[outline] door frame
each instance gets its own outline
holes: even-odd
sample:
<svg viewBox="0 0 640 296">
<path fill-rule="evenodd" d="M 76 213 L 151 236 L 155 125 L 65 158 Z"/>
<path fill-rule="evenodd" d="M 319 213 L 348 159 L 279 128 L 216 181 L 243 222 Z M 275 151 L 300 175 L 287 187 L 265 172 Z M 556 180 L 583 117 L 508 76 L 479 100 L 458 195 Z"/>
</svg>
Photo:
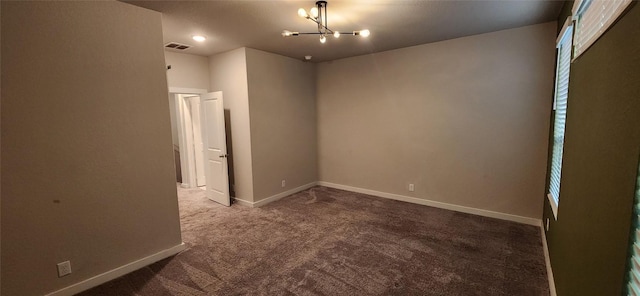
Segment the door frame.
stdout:
<svg viewBox="0 0 640 296">
<path fill-rule="evenodd" d="M 169 96 L 174 98 L 174 102 L 176 111 L 176 119 L 180 154 L 180 158 L 182 177 L 182 182 L 181 187 L 186 188 L 197 188 L 196 175 L 195 156 L 194 149 L 190 149 L 187 147 L 194 147 L 193 137 L 187 136 L 193 133 L 192 128 L 193 124 L 190 116 L 185 115 L 189 110 L 186 100 L 181 98 L 180 95 L 200 95 L 208 93 L 208 90 L 204 89 L 169 87 Z"/>
</svg>

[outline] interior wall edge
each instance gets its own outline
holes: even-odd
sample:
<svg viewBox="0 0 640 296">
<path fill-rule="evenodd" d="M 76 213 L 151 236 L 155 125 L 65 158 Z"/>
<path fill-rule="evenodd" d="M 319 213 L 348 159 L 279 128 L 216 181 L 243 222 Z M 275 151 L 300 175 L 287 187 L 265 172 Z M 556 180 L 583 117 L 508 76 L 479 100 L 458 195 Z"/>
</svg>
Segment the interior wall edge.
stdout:
<svg viewBox="0 0 640 296">
<path fill-rule="evenodd" d="M 222 91 L 225 113 L 225 117 L 229 116 L 230 125 L 225 128 L 229 130 L 232 146 L 230 152 L 233 163 L 233 173 L 230 173 L 230 178 L 233 177 L 233 183 L 236 200 L 254 201 L 253 188 L 253 174 L 252 151 L 250 128 L 250 115 L 248 95 L 246 48 L 242 47 L 207 57 L 209 61 L 210 82 L 209 89 L 213 91 Z"/>
</svg>

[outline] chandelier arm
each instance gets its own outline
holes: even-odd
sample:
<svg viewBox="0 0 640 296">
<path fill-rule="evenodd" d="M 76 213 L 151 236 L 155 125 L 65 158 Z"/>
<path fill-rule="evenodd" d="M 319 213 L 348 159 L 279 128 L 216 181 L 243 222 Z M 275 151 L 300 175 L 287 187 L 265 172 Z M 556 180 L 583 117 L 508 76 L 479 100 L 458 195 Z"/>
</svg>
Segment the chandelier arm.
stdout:
<svg viewBox="0 0 640 296">
<path fill-rule="evenodd" d="M 296 34 L 301 35 L 325 35 L 325 33 L 319 32 L 299 32 Z M 347 32 L 343 33 L 342 32 L 339 34 L 344 35 L 357 35 L 351 32 Z M 292 36 L 294 36 L 293 34 Z"/>
<path fill-rule="evenodd" d="M 319 30 L 320 34 L 321 33 L 321 29 L 319 28 L 322 28 L 326 30 L 328 30 L 326 31 L 332 34 L 334 33 L 334 31 L 330 29 L 323 24 L 319 21 L 317 21 L 311 18 L 307 18 L 310 20 L 317 24 L 318 24 Z"/>
<path fill-rule="evenodd" d="M 319 0 L 318 2 L 316 2 L 317 9 L 318 11 L 318 15 L 316 23 L 318 24 L 318 31 L 321 32 L 322 32 L 322 21 L 323 17 L 322 8 L 322 4 Z"/>
<path fill-rule="evenodd" d="M 327 32 L 331 34 L 335 33 L 334 32 L 334 31 L 323 25 L 320 25 L 327 31 L 323 32 L 326 34 Z"/>
<path fill-rule="evenodd" d="M 324 28 L 330 31 L 332 32 L 330 33 L 334 33 L 332 31 L 328 29 L 328 25 L 327 10 L 327 4 L 326 0 L 323 4 L 324 8 L 324 19 L 325 25 L 324 23 Z"/>
<path fill-rule="evenodd" d="M 326 35 L 330 34 L 334 34 L 337 39 L 341 35 L 349 35 L 366 37 L 370 35 L 369 30 L 364 30 L 348 32 L 339 32 L 331 30 L 328 26 L 327 9 L 327 1 L 321 0 L 316 2 L 316 7 L 313 9 L 317 9 L 317 13 L 312 9 L 313 13 L 311 15 L 307 14 L 305 10 L 301 7 L 298 11 L 299 16 L 303 17 L 312 21 L 317 24 L 318 28 L 318 32 L 309 32 L 303 33 L 297 32 L 283 31 L 282 35 L 286 37 L 292 36 L 305 35 L 323 35 L 320 41 L 324 43 L 326 39 L 322 40 Z M 315 13 L 318 16 L 314 16 Z"/>
</svg>

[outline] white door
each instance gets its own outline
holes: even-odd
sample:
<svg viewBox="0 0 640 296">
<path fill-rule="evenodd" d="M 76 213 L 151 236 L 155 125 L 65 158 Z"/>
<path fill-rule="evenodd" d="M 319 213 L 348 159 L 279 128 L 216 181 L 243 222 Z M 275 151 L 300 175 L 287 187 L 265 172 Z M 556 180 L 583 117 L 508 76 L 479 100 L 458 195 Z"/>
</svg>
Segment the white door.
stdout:
<svg viewBox="0 0 640 296">
<path fill-rule="evenodd" d="M 215 92 L 201 95 L 202 102 L 201 106 L 202 114 L 201 119 L 204 124 L 202 126 L 205 155 L 206 193 L 208 198 L 224 205 L 230 206 L 230 202 L 228 180 L 228 170 L 225 129 L 224 112 L 222 92 Z"/>
<path fill-rule="evenodd" d="M 188 97 L 190 107 L 192 124 L 193 130 L 193 145 L 195 162 L 196 182 L 197 187 L 206 186 L 205 168 L 204 145 L 202 137 L 203 135 L 201 128 L 200 96 Z"/>
</svg>

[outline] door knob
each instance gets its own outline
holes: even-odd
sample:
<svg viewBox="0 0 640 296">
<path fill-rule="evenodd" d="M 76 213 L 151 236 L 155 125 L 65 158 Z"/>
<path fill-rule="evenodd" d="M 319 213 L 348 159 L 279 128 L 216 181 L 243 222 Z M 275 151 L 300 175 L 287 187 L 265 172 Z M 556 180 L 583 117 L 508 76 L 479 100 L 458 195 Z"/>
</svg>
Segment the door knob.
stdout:
<svg viewBox="0 0 640 296">
<path fill-rule="evenodd" d="M 219 156 L 221 158 L 227 158 L 228 156 L 228 154 L 224 154 Z"/>
</svg>

